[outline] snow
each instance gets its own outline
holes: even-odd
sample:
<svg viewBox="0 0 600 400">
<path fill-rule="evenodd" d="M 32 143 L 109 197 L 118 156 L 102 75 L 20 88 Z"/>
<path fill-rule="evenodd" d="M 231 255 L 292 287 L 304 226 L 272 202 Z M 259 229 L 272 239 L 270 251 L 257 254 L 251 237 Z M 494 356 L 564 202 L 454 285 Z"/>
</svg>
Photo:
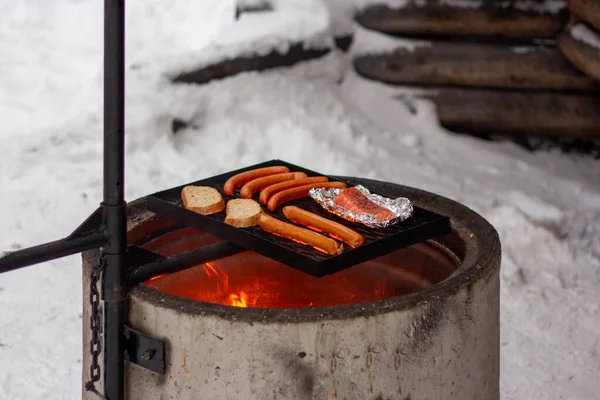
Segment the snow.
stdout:
<svg viewBox="0 0 600 400">
<path fill-rule="evenodd" d="M 282 54 L 287 53 L 289 48 L 292 44 L 303 43 L 305 48 L 316 49 L 332 48 L 333 44 L 329 10 L 321 0 L 271 0 L 272 12 L 243 13 L 235 23 L 222 31 L 218 38 L 206 46 L 195 50 L 181 53 L 168 58 L 162 57 L 163 63 L 160 68 L 166 70 L 169 76 L 176 75 L 181 72 L 198 69 L 224 59 L 229 59 L 241 56 L 260 55 L 266 55 L 275 50 Z"/>
<path fill-rule="evenodd" d="M 209 1 L 181 0 L 174 2 L 167 2 L 163 0 L 126 1 L 127 51 L 127 62 L 131 65 L 139 65 L 145 63 L 155 63 L 162 59 L 167 59 L 178 55 L 184 52 L 198 51 L 211 44 L 217 39 L 234 29 L 235 23 L 236 0 Z M 212 18 L 205 18 L 208 14 Z"/>
<path fill-rule="evenodd" d="M 5 119 L 0 130 L 0 138 L 10 135 L 25 135 L 71 123 L 74 119 L 100 114 L 102 107 L 102 53 L 103 5 L 101 1 L 77 0 L 53 0 L 34 4 L 29 1 L 8 2 L 0 6 L 4 20 L 0 27 L 0 89 L 0 108 L 12 117 Z M 129 68 L 139 68 L 169 55 L 204 47 L 218 34 L 229 27 L 233 22 L 235 14 L 235 0 L 207 1 L 196 2 L 192 0 L 171 2 L 161 0 L 135 1 L 127 1 L 127 63 Z M 206 15 L 212 15 L 200 24 L 198 19 Z"/>
<path fill-rule="evenodd" d="M 342 0 L 323 0 L 324 4 L 328 7 L 332 32 L 335 37 L 342 37 L 354 33 L 354 21 L 355 5 L 352 1 Z"/>
<path fill-rule="evenodd" d="M 594 47 L 596 49 L 600 50 L 600 35 L 596 32 L 591 29 L 586 25 L 582 23 L 578 23 L 572 28 L 570 32 L 573 37 L 578 40 L 585 43 L 590 46 Z"/>
<path fill-rule="evenodd" d="M 334 52 L 320 60 L 262 73 L 247 73 L 205 85 L 172 85 L 160 78 L 164 64 L 157 59 L 163 52 L 186 55 L 195 44 L 179 38 L 213 38 L 197 46 L 215 46 L 216 35 L 233 27 L 227 9 L 220 9 L 218 23 L 206 16 L 207 2 L 188 2 L 188 13 L 174 12 L 173 20 L 190 18 L 182 27 L 163 25 L 164 42 L 155 31 L 159 15 L 149 11 L 128 15 L 137 32 L 130 35 L 127 78 L 127 151 L 126 196 L 128 200 L 203 177 L 277 157 L 328 173 L 370 177 L 418 187 L 458 200 L 482 214 L 500 231 L 503 248 L 501 299 L 501 387 L 503 399 L 597 399 L 600 387 L 596 379 L 600 371 L 600 174 L 597 160 L 551 152 L 529 153 L 511 143 L 494 143 L 446 133 L 439 125 L 425 90 L 392 87 L 359 78 L 350 68 L 351 56 L 369 49 L 393 45 L 390 38 L 357 28 L 357 45 L 348 56 Z M 0 25 L 0 113 L 3 123 L 0 134 L 0 249 L 13 250 L 66 236 L 98 206 L 101 198 L 102 161 L 101 126 L 102 6 L 94 0 L 55 0 L 46 2 L 10 2 L 2 6 L 4 24 Z M 75 399 L 81 394 L 81 342 L 81 260 L 75 256 L 0 275 L 0 399 Z M 173 117 L 189 122 L 189 127 L 174 135 L 170 128 Z M 179 7 L 176 2 L 154 0 L 151 4 Z M 137 41 L 146 35 L 159 47 Z M 208 26 L 206 37 L 197 32 L 198 26 Z M 301 15 L 308 25 L 312 10 Z M 205 52 L 198 51 L 197 61 L 205 61 Z M 273 37 L 284 34 L 277 23 Z M 322 30 L 305 29 L 303 35 Z M 323 15 L 315 13 L 321 27 Z M 133 0 L 127 6 L 142 7 Z"/>
<path fill-rule="evenodd" d="M 352 46 L 352 54 L 356 55 L 375 54 L 388 53 L 401 50 L 411 52 L 419 48 L 426 47 L 430 47 L 433 45 L 431 41 L 409 38 L 394 38 L 384 34 L 375 31 L 367 30 L 361 27 L 356 27 L 356 31 L 360 34 L 355 35 L 354 42 Z"/>
</svg>

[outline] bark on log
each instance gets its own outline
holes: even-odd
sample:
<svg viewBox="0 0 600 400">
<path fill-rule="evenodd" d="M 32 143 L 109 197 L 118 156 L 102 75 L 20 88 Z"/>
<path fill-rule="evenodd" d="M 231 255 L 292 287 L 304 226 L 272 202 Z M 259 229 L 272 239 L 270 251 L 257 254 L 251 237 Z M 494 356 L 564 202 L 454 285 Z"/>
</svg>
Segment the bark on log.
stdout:
<svg viewBox="0 0 600 400">
<path fill-rule="evenodd" d="M 600 31 L 600 1 L 596 0 L 568 0 L 568 7 L 571 12 L 578 17 L 583 20 L 595 27 L 595 29 Z"/>
<path fill-rule="evenodd" d="M 583 23 L 579 22 L 572 25 L 560 35 L 558 42 L 558 47 L 567 59 L 580 70 L 588 75 L 600 80 L 600 34 L 593 31 Z M 578 29 L 586 33 L 589 37 L 597 42 L 597 46 L 591 44 L 577 37 L 576 30 Z"/>
<path fill-rule="evenodd" d="M 457 7 L 442 2 L 426 1 L 424 6 L 422 1 L 410 0 L 405 7 L 399 8 L 391 8 L 385 4 L 373 5 L 367 7 L 357 13 L 356 18 L 357 22 L 369 29 L 394 35 L 417 36 L 448 36 L 487 37 L 500 37 L 517 39 L 532 38 L 555 38 L 568 20 L 569 12 L 566 6 L 544 12 L 541 1 L 532 1 L 526 2 L 518 0 L 482 2 L 481 7 Z"/>
<path fill-rule="evenodd" d="M 490 44 L 438 42 L 429 46 L 419 47 L 413 50 L 407 49 L 399 49 L 392 53 L 359 56 L 354 61 L 355 70 L 362 76 L 387 83 L 395 84 L 503 88 L 544 90 L 581 91 L 596 91 L 600 89 L 600 84 L 576 69 L 555 47 L 541 46 L 516 47 L 507 45 Z"/>
<path fill-rule="evenodd" d="M 522 136 L 578 138 L 583 139 L 600 139 L 600 96 L 534 92 L 536 93 L 483 90 L 451 89 L 440 89 L 432 97 L 436 105 L 441 124 L 449 130 L 480 135 L 506 135 L 516 137 Z"/>
</svg>

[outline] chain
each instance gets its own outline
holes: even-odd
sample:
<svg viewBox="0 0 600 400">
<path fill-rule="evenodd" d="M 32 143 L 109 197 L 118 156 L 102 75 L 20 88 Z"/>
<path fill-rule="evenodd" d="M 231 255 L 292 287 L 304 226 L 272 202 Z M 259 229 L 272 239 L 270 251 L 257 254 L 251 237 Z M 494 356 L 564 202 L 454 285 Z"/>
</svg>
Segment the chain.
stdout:
<svg viewBox="0 0 600 400">
<path fill-rule="evenodd" d="M 90 369 L 90 380 L 84 384 L 86 390 L 94 393 L 102 399 L 107 398 L 95 388 L 95 383 L 100 380 L 100 368 L 98 361 L 101 350 L 100 331 L 102 327 L 100 315 L 100 294 L 98 290 L 98 282 L 105 267 L 105 258 L 101 256 L 99 264 L 94 266 L 91 273 L 90 286 L 90 296 L 89 298 L 91 307 L 90 326 L 91 332 L 90 351 L 92 358 Z"/>
</svg>

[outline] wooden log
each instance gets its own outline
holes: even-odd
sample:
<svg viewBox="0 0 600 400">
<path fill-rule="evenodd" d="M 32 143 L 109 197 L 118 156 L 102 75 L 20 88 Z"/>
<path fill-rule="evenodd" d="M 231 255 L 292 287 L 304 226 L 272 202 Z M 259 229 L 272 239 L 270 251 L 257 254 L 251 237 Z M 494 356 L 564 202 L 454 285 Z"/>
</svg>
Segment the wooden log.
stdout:
<svg viewBox="0 0 600 400">
<path fill-rule="evenodd" d="M 600 1 L 596 0 L 568 0 L 568 7 L 571 12 L 578 17 L 583 20 L 595 27 L 595 29 L 600 31 Z"/>
<path fill-rule="evenodd" d="M 600 80 L 600 34 L 594 31 L 585 24 L 580 21 L 569 26 L 560 36 L 558 42 L 558 46 L 560 50 L 568 60 L 580 70 L 596 79 Z"/>
<path fill-rule="evenodd" d="M 410 49 L 402 48 L 388 54 L 378 54 L 358 56 L 354 61 L 354 67 L 358 74 L 371 79 L 394 84 L 477 87 L 573 91 L 591 91 L 600 89 L 600 84 L 573 67 L 569 61 L 554 47 L 546 46 L 537 46 L 517 47 L 500 44 L 493 44 L 438 42 L 431 45 Z"/>
<path fill-rule="evenodd" d="M 558 137 L 600 140 L 600 97 L 585 94 L 566 94 L 542 92 L 527 92 L 457 89 L 440 89 L 433 94 L 432 98 L 436 105 L 440 123 L 449 130 L 480 135 L 504 135 L 513 136 Z"/>
<path fill-rule="evenodd" d="M 241 14 L 257 13 L 272 12 L 273 10 L 272 4 L 268 0 L 250 1 L 238 0 L 236 6 L 236 13 L 235 18 L 238 19 L 243 15 Z"/>
<path fill-rule="evenodd" d="M 327 48 L 323 49 L 308 49 L 301 43 L 291 45 L 287 53 L 281 54 L 276 49 L 264 56 L 260 55 L 245 56 L 226 60 L 191 71 L 182 73 L 176 76 L 173 80 L 174 82 L 203 84 L 216 79 L 220 79 L 248 71 L 263 71 L 269 69 L 278 67 L 291 66 L 299 62 L 319 58 L 329 53 L 331 49 Z"/>
<path fill-rule="evenodd" d="M 443 36 L 496 37 L 517 39 L 532 38 L 555 38 L 568 20 L 569 12 L 564 2 L 537 0 L 481 0 L 469 0 L 457 2 L 458 6 L 451 3 L 431 0 L 407 0 L 406 4 L 396 9 L 384 4 L 376 4 L 368 6 L 357 13 L 355 17 L 358 23 L 369 29 L 393 35 L 416 36 Z"/>
</svg>

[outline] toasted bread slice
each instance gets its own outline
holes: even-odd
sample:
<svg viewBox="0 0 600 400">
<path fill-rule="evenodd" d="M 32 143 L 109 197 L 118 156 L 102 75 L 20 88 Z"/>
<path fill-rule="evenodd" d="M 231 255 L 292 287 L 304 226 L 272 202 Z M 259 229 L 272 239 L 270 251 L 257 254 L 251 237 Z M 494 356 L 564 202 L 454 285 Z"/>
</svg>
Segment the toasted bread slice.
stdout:
<svg viewBox="0 0 600 400">
<path fill-rule="evenodd" d="M 222 195 L 215 189 L 210 187 L 198 186 L 187 186 L 183 188 L 181 196 L 185 208 L 204 215 L 210 215 L 221 211 L 226 207 Z"/>
<path fill-rule="evenodd" d="M 263 211 L 259 203 L 251 199 L 234 199 L 227 202 L 225 223 L 238 228 L 245 228 L 257 225 L 260 216 Z"/>
</svg>

